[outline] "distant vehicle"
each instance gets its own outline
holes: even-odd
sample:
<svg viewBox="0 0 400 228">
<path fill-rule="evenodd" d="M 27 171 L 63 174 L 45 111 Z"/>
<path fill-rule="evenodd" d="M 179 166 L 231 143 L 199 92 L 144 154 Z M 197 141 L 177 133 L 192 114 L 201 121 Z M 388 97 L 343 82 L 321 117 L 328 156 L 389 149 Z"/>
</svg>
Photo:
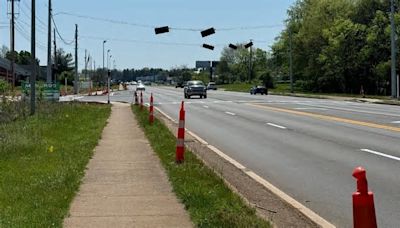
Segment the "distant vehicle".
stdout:
<svg viewBox="0 0 400 228">
<path fill-rule="evenodd" d="M 147 81 L 146 80 L 143 84 L 147 86 L 150 86 L 151 84 L 151 82 Z"/>
<path fill-rule="evenodd" d="M 192 95 L 193 96 L 196 95 L 201 97 L 199 98 L 207 98 L 207 89 L 203 82 L 201 81 L 188 81 L 185 86 L 184 89 L 184 97 L 190 99 Z"/>
<path fill-rule="evenodd" d="M 185 82 L 178 82 L 175 86 L 175 88 L 184 88 L 185 84 Z"/>
<path fill-rule="evenodd" d="M 217 90 L 217 87 L 215 82 L 209 82 L 207 86 L 207 90 Z"/>
<path fill-rule="evenodd" d="M 255 86 L 250 89 L 250 93 L 251 95 L 255 95 L 259 93 L 262 95 L 268 95 L 268 91 L 266 87 L 264 86 Z"/>
<path fill-rule="evenodd" d="M 145 85 L 140 83 L 140 84 L 137 85 L 136 90 L 137 91 L 145 91 Z"/>
</svg>

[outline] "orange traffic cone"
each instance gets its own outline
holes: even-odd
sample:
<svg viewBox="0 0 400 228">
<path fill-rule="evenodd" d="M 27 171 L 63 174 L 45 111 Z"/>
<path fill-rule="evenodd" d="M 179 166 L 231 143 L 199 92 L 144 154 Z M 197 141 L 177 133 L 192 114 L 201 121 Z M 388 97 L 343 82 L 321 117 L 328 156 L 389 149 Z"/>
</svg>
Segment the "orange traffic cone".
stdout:
<svg viewBox="0 0 400 228">
<path fill-rule="evenodd" d="M 357 191 L 353 193 L 353 210 L 354 228 L 376 228 L 377 226 L 375 210 L 373 193 L 368 191 L 368 185 L 366 175 L 366 171 L 363 167 L 358 167 L 353 171 L 353 175 L 357 180 Z"/>
</svg>

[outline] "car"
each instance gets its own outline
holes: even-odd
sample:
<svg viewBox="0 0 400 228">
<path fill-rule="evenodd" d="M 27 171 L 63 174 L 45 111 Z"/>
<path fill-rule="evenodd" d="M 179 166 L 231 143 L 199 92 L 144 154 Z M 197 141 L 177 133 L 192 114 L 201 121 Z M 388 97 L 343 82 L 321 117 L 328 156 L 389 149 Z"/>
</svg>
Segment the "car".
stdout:
<svg viewBox="0 0 400 228">
<path fill-rule="evenodd" d="M 141 83 L 137 85 L 136 90 L 137 91 L 145 91 L 145 85 Z"/>
<path fill-rule="evenodd" d="M 207 90 L 217 90 L 217 87 L 215 82 L 209 82 L 207 86 Z"/>
<path fill-rule="evenodd" d="M 184 97 L 190 99 L 192 95 L 193 96 L 200 96 L 200 98 L 207 98 L 207 89 L 203 82 L 201 81 L 188 81 L 185 86 L 184 89 Z"/>
<path fill-rule="evenodd" d="M 184 82 L 178 82 L 175 86 L 175 88 L 184 88 L 185 84 Z"/>
<path fill-rule="evenodd" d="M 268 95 L 268 91 L 266 87 L 264 86 L 255 86 L 250 89 L 250 93 L 251 95 L 255 95 L 259 93 L 262 95 Z"/>
</svg>

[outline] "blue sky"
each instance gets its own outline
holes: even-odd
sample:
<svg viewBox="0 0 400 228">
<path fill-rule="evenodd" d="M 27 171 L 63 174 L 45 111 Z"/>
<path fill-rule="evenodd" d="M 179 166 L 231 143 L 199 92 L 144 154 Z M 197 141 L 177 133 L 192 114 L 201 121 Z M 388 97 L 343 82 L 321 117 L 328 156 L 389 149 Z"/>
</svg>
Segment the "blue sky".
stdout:
<svg viewBox="0 0 400 228">
<path fill-rule="evenodd" d="M 114 60 L 118 69 L 127 68 L 158 67 L 168 69 L 185 65 L 193 68 L 196 60 L 218 60 L 223 47 L 230 43 L 247 42 L 251 39 L 255 40 L 255 46 L 266 50 L 273 44 L 275 38 L 283 28 L 283 24 L 287 10 L 296 0 L 249 0 L 245 1 L 233 0 L 204 0 L 200 1 L 186 0 L 118 0 L 111 1 L 99 0 L 53 0 L 53 9 L 56 23 L 61 34 L 66 41 L 73 41 L 75 24 L 79 24 L 79 68 L 83 68 L 85 48 L 96 62 L 97 67 L 102 65 L 102 39 L 109 39 L 106 45 L 106 50 L 110 48 L 112 57 L 111 64 Z M 16 44 L 16 50 L 30 50 L 30 0 L 21 0 L 17 7 L 19 14 L 17 19 Z M 47 19 L 47 0 L 36 0 L 37 14 L 37 55 L 42 64 L 46 63 L 46 53 L 47 35 L 46 31 Z M 0 45 L 9 45 L 9 28 L 5 25 L 9 20 L 6 0 L 0 0 Z M 216 34 L 210 37 L 202 38 L 199 31 L 175 30 L 171 29 L 170 33 L 155 36 L 153 27 L 166 25 L 174 28 L 203 29 L 211 27 L 216 28 Z M 116 23 L 111 23 L 62 14 L 61 12 L 69 13 L 130 23 L 144 25 L 143 27 Z M 269 27 L 249 30 L 237 29 L 224 32 L 224 28 L 237 28 L 261 25 Z M 73 46 L 64 45 L 58 37 L 58 47 L 62 47 L 66 52 L 74 52 Z M 211 51 L 200 47 L 204 42 L 216 46 L 215 50 Z"/>
</svg>

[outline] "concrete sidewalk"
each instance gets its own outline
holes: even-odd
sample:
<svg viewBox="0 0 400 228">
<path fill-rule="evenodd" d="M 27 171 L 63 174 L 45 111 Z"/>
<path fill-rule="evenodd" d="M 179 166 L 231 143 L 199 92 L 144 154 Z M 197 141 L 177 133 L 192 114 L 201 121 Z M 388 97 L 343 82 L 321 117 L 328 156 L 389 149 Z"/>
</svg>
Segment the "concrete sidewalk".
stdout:
<svg viewBox="0 0 400 228">
<path fill-rule="evenodd" d="M 157 156 L 151 148 L 143 132 L 139 127 L 128 104 L 117 104 L 112 105 L 112 113 L 108 124 L 104 130 L 101 139 L 89 164 L 79 192 L 71 205 L 70 214 L 64 221 L 64 227 L 189 227 L 193 226 L 187 213 L 172 191 L 171 186 Z"/>
</svg>

